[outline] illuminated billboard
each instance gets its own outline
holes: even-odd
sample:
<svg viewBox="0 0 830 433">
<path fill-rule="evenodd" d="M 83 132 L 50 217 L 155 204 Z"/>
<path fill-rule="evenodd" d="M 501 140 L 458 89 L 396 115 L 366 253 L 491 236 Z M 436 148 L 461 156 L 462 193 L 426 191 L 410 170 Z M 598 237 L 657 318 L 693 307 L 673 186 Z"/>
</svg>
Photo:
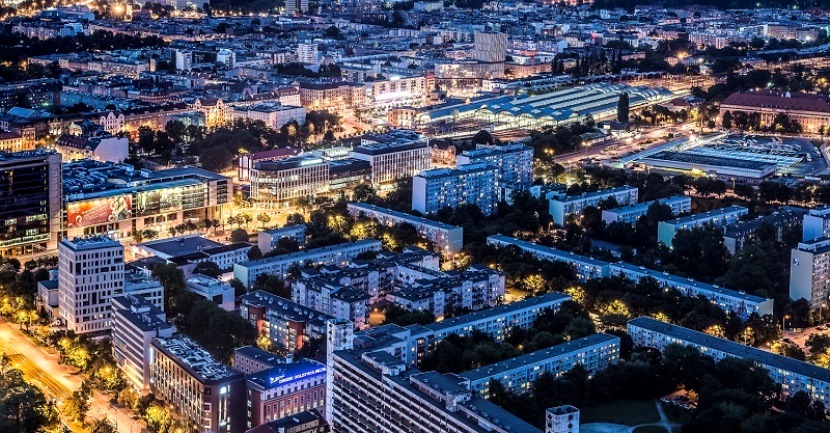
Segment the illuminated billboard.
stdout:
<svg viewBox="0 0 830 433">
<path fill-rule="evenodd" d="M 176 187 L 138 193 L 135 197 L 136 201 L 135 206 L 135 211 L 137 216 L 141 216 L 156 215 L 165 212 L 182 210 L 182 188 Z"/>
<path fill-rule="evenodd" d="M 67 204 L 67 227 L 71 228 L 116 222 L 130 218 L 132 213 L 131 208 L 131 197 L 128 195 L 120 195 L 118 196 L 75 202 Z"/>
</svg>

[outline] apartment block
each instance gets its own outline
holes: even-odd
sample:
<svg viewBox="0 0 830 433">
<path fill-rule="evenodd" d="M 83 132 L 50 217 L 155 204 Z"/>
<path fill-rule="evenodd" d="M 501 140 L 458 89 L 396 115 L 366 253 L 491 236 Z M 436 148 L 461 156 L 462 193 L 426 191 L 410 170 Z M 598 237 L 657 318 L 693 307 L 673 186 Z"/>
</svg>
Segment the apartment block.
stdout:
<svg viewBox="0 0 830 433">
<path fill-rule="evenodd" d="M 797 247 L 791 250 L 790 273 L 790 299 L 797 300 L 803 298 L 807 300 L 813 309 L 818 309 L 830 302 L 830 238 L 820 237 L 799 243 Z"/>
<path fill-rule="evenodd" d="M 185 289 L 217 305 L 227 311 L 233 311 L 235 308 L 235 298 L 234 289 L 230 284 L 202 274 L 194 273 L 185 280 Z"/>
<path fill-rule="evenodd" d="M 689 230 L 706 225 L 711 225 L 723 227 L 736 222 L 743 216 L 748 214 L 748 209 L 740 206 L 729 206 L 720 209 L 666 221 L 659 222 L 658 227 L 658 241 L 671 248 L 674 236 L 678 230 Z"/>
<path fill-rule="evenodd" d="M 291 362 L 291 358 L 283 357 L 253 346 L 246 346 L 235 349 L 234 356 L 233 368 L 241 372 L 247 376 L 256 373 L 274 368 L 286 363 Z"/>
<path fill-rule="evenodd" d="M 768 299 L 758 296 L 750 295 L 743 291 L 733 290 L 683 277 L 670 274 L 666 272 L 659 272 L 621 262 L 609 265 L 611 274 L 624 276 L 636 282 L 643 278 L 652 278 L 665 288 L 677 290 L 684 296 L 694 297 L 702 296 L 708 299 L 715 305 L 727 312 L 733 312 L 745 320 L 753 313 L 761 316 L 773 314 L 773 299 Z"/>
<path fill-rule="evenodd" d="M 609 334 L 595 334 L 550 347 L 460 373 L 458 376 L 469 381 L 471 390 L 481 397 L 490 398 L 490 381 L 500 382 L 508 392 L 523 394 L 531 391 L 533 381 L 546 372 L 558 377 L 580 364 L 591 375 L 605 368 L 619 359 L 620 351 L 620 338 Z"/>
<path fill-rule="evenodd" d="M 767 370 L 774 382 L 781 385 L 783 396 L 790 397 L 801 391 L 805 392 L 813 399 L 821 402 L 826 406 L 830 406 L 830 370 L 791 358 L 737 343 L 732 341 L 711 336 L 705 333 L 662 322 L 648 317 L 641 317 L 628 321 L 627 333 L 632 337 L 635 345 L 663 350 L 671 344 L 677 344 L 694 347 L 704 354 L 718 361 L 730 357 L 749 360 Z"/>
<path fill-rule="evenodd" d="M 756 238 L 757 233 L 761 228 L 766 226 L 772 229 L 776 239 L 781 240 L 786 230 L 795 227 L 807 217 L 801 209 L 791 208 L 781 208 L 768 215 L 760 216 L 748 221 L 740 221 L 727 225 L 724 229 L 724 235 L 723 237 L 724 245 L 731 254 L 734 254 L 741 250 L 747 242 Z"/>
<path fill-rule="evenodd" d="M 287 353 L 292 354 L 303 347 L 309 340 L 323 337 L 326 333 L 326 321 L 336 320 L 332 317 L 284 298 L 262 291 L 253 291 L 241 296 L 239 300 L 239 311 L 243 318 L 254 324 L 259 334 L 267 335 L 274 346 L 283 350 Z"/>
<path fill-rule="evenodd" d="M 597 207 L 601 202 L 611 198 L 615 199 L 618 206 L 623 206 L 636 204 L 638 200 L 638 191 L 636 187 L 624 186 L 623 187 L 603 189 L 593 192 L 563 197 L 559 196 L 552 197 L 549 202 L 549 213 L 552 215 L 554 223 L 560 226 L 564 225 L 568 216 L 576 214 L 581 214 L 585 208 L 590 206 Z"/>
<path fill-rule="evenodd" d="M 514 238 L 502 235 L 494 235 L 487 238 L 488 245 L 504 248 L 511 247 L 515 247 L 522 251 L 530 254 L 537 259 L 542 260 L 562 262 L 571 265 L 574 269 L 577 277 L 582 281 L 594 278 L 599 278 L 608 276 L 610 263 L 600 260 L 550 247 L 539 245 L 535 243 Z"/>
<path fill-rule="evenodd" d="M 419 234 L 434 243 L 437 248 L 446 253 L 459 253 L 463 247 L 463 228 L 407 214 L 365 203 L 352 202 L 346 206 L 352 216 L 357 218 L 363 216 L 377 220 L 381 224 L 388 226 L 405 223 L 411 224 L 415 227 Z"/>
<path fill-rule="evenodd" d="M 261 252 L 264 254 L 270 253 L 277 245 L 281 239 L 289 239 L 295 241 L 301 247 L 304 245 L 306 228 L 305 224 L 292 224 L 280 228 L 268 230 L 264 230 L 258 233 L 257 244 Z"/>
<path fill-rule="evenodd" d="M 238 278 L 249 288 L 260 274 L 272 274 L 284 277 L 292 266 L 297 265 L 301 266 L 309 263 L 327 265 L 346 265 L 356 256 L 365 252 L 379 252 L 382 248 L 381 241 L 370 239 L 340 244 L 275 256 L 258 260 L 234 264 L 234 277 Z"/>
<path fill-rule="evenodd" d="M 673 214 L 687 213 L 691 211 L 691 198 L 684 196 L 673 196 L 665 198 L 606 210 L 602 210 L 602 219 L 607 225 L 616 222 L 628 224 L 634 224 L 642 217 L 646 215 L 651 205 L 658 202 L 671 208 Z"/>
<path fill-rule="evenodd" d="M 495 166 L 498 170 L 499 187 L 505 187 L 523 189 L 529 187 L 533 181 L 533 148 L 522 144 L 507 144 L 505 145 L 477 145 L 477 149 L 464 151 L 456 158 L 458 167 L 468 164 L 483 163 Z"/>
<path fill-rule="evenodd" d="M 244 375 L 231 369 L 214 359 L 205 349 L 186 337 L 157 338 L 152 341 L 150 347 L 150 387 L 153 394 L 161 400 L 170 405 L 183 421 L 188 432 L 197 433 L 235 433 L 244 431 L 245 421 L 245 386 Z"/>
<path fill-rule="evenodd" d="M 166 317 L 164 312 L 142 297 L 129 295 L 125 296 L 116 296 L 111 299 L 112 311 L 112 333 L 111 337 L 113 357 L 127 380 L 137 389 L 144 393 L 150 391 L 150 344 L 154 338 L 171 338 L 175 330 L 174 326 L 166 322 Z"/>
<path fill-rule="evenodd" d="M 802 225 L 803 234 L 802 241 L 808 241 L 816 238 L 825 237 L 830 237 L 830 206 L 822 206 L 810 210 L 803 216 L 803 227 Z"/>
<path fill-rule="evenodd" d="M 60 242 L 58 250 L 59 312 L 68 330 L 73 330 L 76 334 L 107 333 L 111 330 L 111 310 L 110 299 L 114 294 L 123 292 L 124 286 L 124 248 L 120 243 L 108 237 L 100 236 L 86 238 L 64 239 Z"/>
<path fill-rule="evenodd" d="M 425 214 L 433 213 L 447 207 L 454 208 L 462 204 L 478 206 L 484 215 L 489 215 L 495 212 L 497 204 L 500 200 L 498 186 L 498 169 L 494 166 L 484 163 L 462 165 L 454 169 L 435 169 L 422 172 L 413 178 L 412 209 Z"/>
</svg>

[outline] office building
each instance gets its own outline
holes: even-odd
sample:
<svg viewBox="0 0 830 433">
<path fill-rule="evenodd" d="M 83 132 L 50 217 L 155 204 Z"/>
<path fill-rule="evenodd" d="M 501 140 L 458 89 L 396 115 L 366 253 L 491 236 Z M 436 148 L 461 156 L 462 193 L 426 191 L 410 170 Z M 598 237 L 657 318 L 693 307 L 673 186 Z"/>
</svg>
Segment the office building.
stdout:
<svg viewBox="0 0 830 433">
<path fill-rule="evenodd" d="M 136 256 L 155 257 L 176 264 L 188 277 L 198 263 L 210 261 L 216 264 L 220 269 L 225 270 L 231 269 L 234 264 L 248 259 L 248 252 L 252 246 L 246 242 L 241 242 L 229 244 L 223 244 L 210 239 L 201 234 L 192 234 L 154 240 L 141 243 L 135 246 Z"/>
<path fill-rule="evenodd" d="M 309 263 L 327 265 L 346 265 L 356 256 L 369 251 L 379 252 L 382 248 L 381 242 L 373 239 L 367 239 L 359 241 L 343 243 L 325 247 L 295 252 L 257 260 L 234 264 L 234 276 L 250 288 L 260 274 L 273 274 L 284 278 L 291 266 L 300 266 Z"/>
<path fill-rule="evenodd" d="M 239 300 L 239 311 L 243 318 L 254 324 L 260 335 L 267 335 L 275 347 L 283 350 L 287 353 L 292 354 L 303 347 L 310 340 L 324 337 L 326 332 L 326 322 L 334 318 L 281 297 L 262 291 L 253 291 L 241 296 Z"/>
<path fill-rule="evenodd" d="M 313 409 L 324 411 L 326 386 L 326 366 L 318 361 L 304 359 L 294 362 L 286 363 L 246 376 L 248 414 L 247 419 L 247 428 L 251 428 Z"/>
<path fill-rule="evenodd" d="M 244 431 L 245 421 L 245 386 L 244 375 L 227 367 L 213 358 L 205 349 L 186 337 L 156 338 L 150 344 L 150 380 L 151 390 L 155 397 L 170 405 L 183 421 L 188 432 L 197 433 L 234 433 Z"/>
<path fill-rule="evenodd" d="M 485 216 L 493 214 L 500 199 L 498 185 L 498 169 L 494 166 L 484 163 L 462 165 L 454 169 L 435 169 L 424 171 L 413 178 L 412 209 L 427 214 L 436 212 L 446 207 L 454 208 L 460 205 L 476 205 Z"/>
<path fill-rule="evenodd" d="M 691 346 L 717 361 L 730 357 L 747 360 L 767 370 L 774 383 L 781 385 L 783 397 L 791 397 L 798 392 L 803 391 L 812 399 L 820 402 L 826 406 L 830 406 L 830 370 L 791 358 L 737 343 L 732 341 L 711 336 L 705 333 L 662 322 L 648 317 L 641 317 L 629 321 L 627 331 L 636 346 L 648 347 L 661 350 L 672 344 Z"/>
<path fill-rule="evenodd" d="M 502 248 L 515 247 L 539 260 L 554 261 L 562 262 L 570 265 L 574 268 L 576 276 L 582 281 L 594 278 L 599 278 L 608 276 L 610 263 L 589 257 L 565 251 L 502 235 L 494 235 L 487 238 L 488 245 L 494 246 Z"/>
<path fill-rule="evenodd" d="M 367 135 L 361 138 L 361 144 L 355 147 L 349 155 L 353 158 L 368 161 L 372 169 L 371 181 L 374 186 L 382 189 L 392 187 L 399 180 L 412 177 L 423 171 L 431 168 L 431 153 L 428 140 L 425 136 L 409 130 L 394 130 L 387 133 L 378 135 Z"/>
<path fill-rule="evenodd" d="M 238 165 L 238 176 L 240 181 L 250 181 L 250 173 L 257 162 L 278 161 L 298 156 L 302 153 L 301 149 L 290 147 L 274 149 L 251 153 L 245 152 L 240 154 Z"/>
<path fill-rule="evenodd" d="M 297 47 L 297 59 L 299 63 L 313 65 L 317 65 L 319 62 L 319 54 L 318 45 L 314 43 L 300 43 Z"/>
<path fill-rule="evenodd" d="M 284 125 L 294 122 L 298 125 L 305 125 L 307 110 L 303 107 L 298 107 L 283 105 L 278 102 L 273 102 L 269 101 L 252 104 L 235 104 L 228 107 L 228 115 L 231 121 L 262 121 L 266 126 L 279 131 Z"/>
<path fill-rule="evenodd" d="M 602 210 L 602 219 L 607 225 L 616 222 L 628 224 L 635 224 L 639 219 L 647 214 L 648 210 L 654 203 L 658 203 L 668 206 L 674 215 L 691 212 L 691 198 L 684 196 L 673 196 L 665 198 L 616 208 Z"/>
<path fill-rule="evenodd" d="M 420 235 L 432 242 L 442 252 L 451 254 L 460 252 L 463 246 L 463 228 L 396 211 L 365 203 L 353 202 L 348 204 L 347 208 L 353 217 L 358 218 L 362 216 L 377 220 L 381 224 L 388 226 L 405 223 L 413 225 Z"/>
<path fill-rule="evenodd" d="M 802 225 L 803 234 L 802 241 L 808 241 L 816 238 L 825 237 L 830 237 L 830 206 L 823 206 L 811 209 L 803 216 L 803 227 Z"/>
<path fill-rule="evenodd" d="M 830 99 L 824 95 L 815 95 L 802 93 L 776 92 L 763 90 L 734 93 L 721 102 L 719 109 L 721 117 L 727 112 L 741 111 L 747 113 L 756 113 L 760 115 L 759 127 L 765 128 L 773 124 L 777 115 L 786 114 L 792 121 L 796 121 L 803 127 L 804 132 L 815 133 L 819 132 L 820 128 L 830 125 Z"/>
<path fill-rule="evenodd" d="M 564 405 L 550 408 L 546 410 L 546 433 L 579 433 L 580 429 L 580 412 L 578 408 L 568 405 Z"/>
<path fill-rule="evenodd" d="M 270 206 L 289 201 L 326 193 L 329 186 L 329 163 L 321 157 L 310 155 L 304 155 L 276 161 L 265 161 L 255 163 L 250 173 L 251 189 L 251 198 L 257 202 Z"/>
<path fill-rule="evenodd" d="M 830 303 L 830 238 L 820 237 L 799 243 L 797 247 L 791 250 L 790 273 L 790 297 L 794 300 L 805 298 L 810 304 L 812 309 L 818 309 Z"/>
<path fill-rule="evenodd" d="M 123 292 L 124 286 L 124 248 L 119 242 L 104 236 L 86 238 L 64 239 L 59 244 L 58 255 L 59 311 L 67 329 L 79 334 L 97 334 L 108 333 L 111 328 L 111 310 L 110 299 L 114 294 Z"/>
<path fill-rule="evenodd" d="M 282 14 L 289 16 L 302 15 L 309 11 L 309 4 L 308 0 L 289 0 L 285 2 L 285 7 Z"/>
<path fill-rule="evenodd" d="M 624 206 L 636 204 L 638 200 L 638 191 L 636 187 L 624 186 L 622 187 L 603 189 L 593 192 L 561 197 L 557 196 L 551 198 L 549 204 L 549 211 L 553 218 L 553 222 L 560 226 L 564 225 L 568 216 L 581 214 L 585 208 L 591 206 L 598 207 L 601 202 L 608 200 L 612 198 L 616 201 L 617 206 Z"/>
<path fill-rule="evenodd" d="M 37 151 L 26 151 L 14 153 L 0 152 L 0 221 L 3 221 L 4 228 L 0 237 L 0 255 L 21 257 L 27 254 L 56 249 L 61 228 L 61 220 L 62 206 L 61 155 L 53 152 Z"/>
<path fill-rule="evenodd" d="M 281 239 L 286 239 L 293 240 L 301 249 L 305 242 L 306 224 L 294 224 L 285 226 L 280 228 L 268 230 L 264 230 L 258 233 L 257 238 L 257 244 L 260 250 L 264 254 L 268 254 L 276 248 Z"/>
<path fill-rule="evenodd" d="M 475 150 L 466 150 L 456 157 L 458 167 L 468 164 L 485 163 L 495 166 L 498 170 L 498 184 L 500 188 L 524 189 L 529 187 L 533 181 L 533 148 L 522 144 L 516 144 L 496 145 L 492 146 L 479 144 Z"/>
<path fill-rule="evenodd" d="M 151 171 L 146 169 L 136 170 L 131 165 L 108 163 L 91 160 L 81 160 L 63 165 L 63 190 L 65 210 L 64 228 L 68 237 L 102 234 L 118 239 L 131 237 L 134 230 L 140 231 L 148 229 L 162 233 L 177 225 L 193 219 L 221 219 L 221 206 L 228 203 L 230 179 L 215 173 L 194 167 L 174 168 L 157 171 Z"/>
<path fill-rule="evenodd" d="M 34 80 L 18 81 L 0 85 L 0 111 L 5 111 L 17 106 L 39 107 L 48 107 L 60 104 L 60 97 L 62 86 L 60 81 L 56 79 L 32 79 Z"/>
<path fill-rule="evenodd" d="M 235 308 L 235 298 L 234 289 L 230 284 L 209 276 L 196 273 L 192 275 L 185 280 L 185 286 L 186 290 L 199 296 L 217 305 L 221 308 L 227 311 L 233 311 Z"/>
<path fill-rule="evenodd" d="M 164 312 L 140 296 L 127 295 L 111 297 L 112 313 L 112 333 L 111 337 L 113 356 L 116 363 L 130 384 L 142 393 L 150 392 L 150 344 L 154 338 L 171 338 L 175 330 L 172 324 L 167 323 Z"/>
<path fill-rule="evenodd" d="M 719 209 L 666 221 L 659 222 L 658 227 L 658 241 L 670 248 L 675 235 L 678 230 L 690 230 L 694 228 L 709 225 L 723 227 L 736 222 L 743 216 L 748 214 L 748 209 L 740 206 L 730 206 Z"/>
<path fill-rule="evenodd" d="M 163 312 L 165 307 L 164 298 L 164 288 L 158 280 L 152 277 L 150 270 L 144 269 L 136 269 L 131 266 L 126 265 L 124 275 L 124 286 L 123 291 L 115 290 L 111 296 L 119 296 L 124 295 L 137 296 L 143 298 Z"/>
<path fill-rule="evenodd" d="M 458 376 L 469 381 L 470 389 L 482 398 L 489 398 L 491 381 L 499 382 L 507 392 L 521 394 L 530 393 L 534 381 L 545 372 L 558 377 L 580 364 L 591 376 L 618 360 L 620 353 L 620 337 L 608 334 L 595 334 L 544 349 L 539 350 L 461 373 Z"/>
<path fill-rule="evenodd" d="M 620 262 L 609 265 L 611 274 L 624 276 L 636 282 L 643 278 L 652 278 L 664 288 L 677 290 L 684 296 L 694 297 L 701 296 L 706 298 L 726 312 L 733 312 L 745 321 L 752 313 L 761 316 L 773 314 L 773 300 L 748 294 L 743 291 L 733 290 L 702 282 L 689 278 L 651 270 L 626 263 Z"/>
<path fill-rule="evenodd" d="M 473 59 L 487 63 L 501 63 L 505 62 L 507 50 L 507 33 L 495 32 L 476 31 L 474 35 L 474 45 L 472 53 Z"/>
<path fill-rule="evenodd" d="M 280 356 L 253 346 L 246 346 L 235 349 L 234 356 L 233 368 L 247 376 L 252 374 L 271 369 L 292 361 L 292 359 Z"/>
</svg>

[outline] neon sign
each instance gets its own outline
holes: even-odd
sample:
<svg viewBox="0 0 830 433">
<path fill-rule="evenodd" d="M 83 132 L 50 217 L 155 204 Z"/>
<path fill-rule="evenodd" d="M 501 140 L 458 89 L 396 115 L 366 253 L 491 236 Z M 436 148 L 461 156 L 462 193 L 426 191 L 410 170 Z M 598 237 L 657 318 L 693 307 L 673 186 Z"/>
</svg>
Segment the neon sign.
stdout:
<svg viewBox="0 0 830 433">
<path fill-rule="evenodd" d="M 325 367 L 319 367 L 319 368 L 290 376 L 287 376 L 284 374 L 272 377 L 269 378 L 269 385 L 279 385 L 287 383 L 306 378 L 313 375 L 325 373 L 326 369 Z"/>
</svg>

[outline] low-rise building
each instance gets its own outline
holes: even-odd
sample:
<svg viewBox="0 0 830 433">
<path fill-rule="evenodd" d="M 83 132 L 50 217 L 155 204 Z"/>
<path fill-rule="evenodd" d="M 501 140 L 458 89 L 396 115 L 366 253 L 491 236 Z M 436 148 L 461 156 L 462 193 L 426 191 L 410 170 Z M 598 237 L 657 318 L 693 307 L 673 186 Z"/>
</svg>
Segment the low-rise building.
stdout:
<svg viewBox="0 0 830 433">
<path fill-rule="evenodd" d="M 150 389 L 155 396 L 169 405 L 181 417 L 188 431 L 195 433 L 231 433 L 244 431 L 245 422 L 245 386 L 244 375 L 229 368 L 214 359 L 205 349 L 186 337 L 156 338 L 150 344 Z"/>
<path fill-rule="evenodd" d="M 563 262 L 571 265 L 574 269 L 577 277 L 583 281 L 594 278 L 599 278 L 608 276 L 610 263 L 589 257 L 526 241 L 502 235 L 495 235 L 487 237 L 487 244 L 503 248 L 511 247 L 515 247 L 522 251 L 530 254 L 537 259 L 542 260 Z"/>
<path fill-rule="evenodd" d="M 687 213 L 691 211 L 691 198 L 686 196 L 673 196 L 665 198 L 611 209 L 604 209 L 602 212 L 602 220 L 607 224 L 618 222 L 628 224 L 634 224 L 643 216 L 647 214 L 649 208 L 655 203 L 659 203 L 670 207 L 673 214 Z"/>
<path fill-rule="evenodd" d="M 326 193 L 330 186 L 329 171 L 329 162 L 318 156 L 308 154 L 300 156 L 274 161 L 264 161 L 255 163 L 250 172 L 251 192 L 251 198 L 264 205 L 273 207 L 285 202 Z"/>
<path fill-rule="evenodd" d="M 579 433 L 580 429 L 580 410 L 574 406 L 566 405 L 549 408 L 546 411 L 546 433 Z"/>
<path fill-rule="evenodd" d="M 234 359 L 233 368 L 241 372 L 247 376 L 256 373 L 274 368 L 286 363 L 291 362 L 291 359 L 280 356 L 253 346 L 245 346 L 236 349 L 234 352 Z"/>
<path fill-rule="evenodd" d="M 830 237 L 830 206 L 823 206 L 811 209 L 804 215 L 802 226 L 803 235 L 802 240 L 807 241 L 817 238 L 824 237 Z"/>
<path fill-rule="evenodd" d="M 658 227 L 658 241 L 671 248 L 675 235 L 678 230 L 689 230 L 706 225 L 712 225 L 722 227 L 736 222 L 743 216 L 748 214 L 748 208 L 737 206 L 729 206 L 719 209 L 666 221 L 659 222 Z"/>
<path fill-rule="evenodd" d="M 278 130 L 291 122 L 295 122 L 299 125 L 305 124 L 306 118 L 306 109 L 302 107 L 285 106 L 279 103 L 265 102 L 255 104 L 230 105 L 228 111 L 231 121 L 241 120 L 252 121 L 263 121 L 267 127 Z"/>
<path fill-rule="evenodd" d="M 412 177 L 423 171 L 431 168 L 431 154 L 428 138 L 411 130 L 394 130 L 387 133 L 378 135 L 367 135 L 361 138 L 361 143 L 352 150 L 350 156 L 357 159 L 369 161 L 372 169 L 371 183 L 378 188 L 391 187 L 399 180 Z"/>
<path fill-rule="evenodd" d="M 568 216 L 576 214 L 581 214 L 584 209 L 589 206 L 598 207 L 601 202 L 613 198 L 618 206 L 623 206 L 635 204 L 638 200 L 638 190 L 636 187 L 624 186 L 622 187 L 603 189 L 594 192 L 584 193 L 579 195 L 561 196 L 552 197 L 549 202 L 549 211 L 553 218 L 553 222 L 560 226 L 564 225 Z"/>
<path fill-rule="evenodd" d="M 505 360 L 461 373 L 458 376 L 470 382 L 470 389 L 483 398 L 489 398 L 491 381 L 500 382 L 506 391 L 519 394 L 530 392 L 534 381 L 545 372 L 557 377 L 580 365 L 591 375 L 605 368 L 619 359 L 620 351 L 620 337 L 608 334 L 594 334 L 588 336 Z"/>
<path fill-rule="evenodd" d="M 355 217 L 363 216 L 375 219 L 381 224 L 389 226 L 390 225 L 406 223 L 411 224 L 415 227 L 419 234 L 435 244 L 438 249 L 445 253 L 455 253 L 460 252 L 463 246 L 463 228 L 396 211 L 365 203 L 352 202 L 347 205 L 349 212 Z"/>
<path fill-rule="evenodd" d="M 830 407 L 830 370 L 791 358 L 712 336 L 705 333 L 662 322 L 648 317 L 641 317 L 628 321 L 627 330 L 635 345 L 663 350 L 668 346 L 674 344 L 693 347 L 705 355 L 712 357 L 716 362 L 729 357 L 747 360 L 767 370 L 774 383 L 781 385 L 783 396 L 790 397 L 802 391 L 808 394 L 810 398 Z"/>
<path fill-rule="evenodd" d="M 294 224 L 285 226 L 280 228 L 268 230 L 264 230 L 258 233 L 257 238 L 257 244 L 260 250 L 263 254 L 267 254 L 274 250 L 281 239 L 289 239 L 294 241 L 302 248 L 305 242 L 306 224 Z"/>
<path fill-rule="evenodd" d="M 253 291 L 241 296 L 239 300 L 239 310 L 242 317 L 254 324 L 259 334 L 267 335 L 274 346 L 283 350 L 287 353 L 292 354 L 303 347 L 310 340 L 325 337 L 326 329 L 326 322 L 334 318 L 281 297 L 262 291 Z"/>
<path fill-rule="evenodd" d="M 305 359 L 280 365 L 246 376 L 248 414 L 247 419 L 247 428 L 251 428 L 305 411 L 313 409 L 324 411 L 326 386 L 326 366 L 316 361 Z"/>
<path fill-rule="evenodd" d="M 824 95 L 816 95 L 799 93 L 764 91 L 737 92 L 731 95 L 721 102 L 719 109 L 721 118 L 727 112 L 736 113 L 734 112 L 756 113 L 760 115 L 759 127 L 764 128 L 774 124 L 777 116 L 784 114 L 788 116 L 791 121 L 797 121 L 803 128 L 805 132 L 816 133 L 823 127 L 830 126 L 830 99 Z"/>
<path fill-rule="evenodd" d="M 350 242 L 324 247 L 280 255 L 262 259 L 234 264 L 234 275 L 248 287 L 252 286 L 258 276 L 264 274 L 272 274 L 284 277 L 292 266 L 300 266 L 308 263 L 330 265 L 346 265 L 356 256 L 369 251 L 379 252 L 382 247 L 380 240 L 366 239 L 360 241 Z"/>
<path fill-rule="evenodd" d="M 185 286 L 186 290 L 214 303 L 226 311 L 233 311 L 235 308 L 235 298 L 234 289 L 230 284 L 208 276 L 196 273 L 185 280 Z"/>
<path fill-rule="evenodd" d="M 768 215 L 762 216 L 746 221 L 740 221 L 727 225 L 724 229 L 724 234 L 723 238 L 724 244 L 730 254 L 735 254 L 743 248 L 746 242 L 756 238 L 758 231 L 764 227 L 769 227 L 773 232 L 776 239 L 781 240 L 786 230 L 790 229 L 798 225 L 801 221 L 807 217 L 802 210 L 794 208 L 781 208 Z"/>
</svg>

